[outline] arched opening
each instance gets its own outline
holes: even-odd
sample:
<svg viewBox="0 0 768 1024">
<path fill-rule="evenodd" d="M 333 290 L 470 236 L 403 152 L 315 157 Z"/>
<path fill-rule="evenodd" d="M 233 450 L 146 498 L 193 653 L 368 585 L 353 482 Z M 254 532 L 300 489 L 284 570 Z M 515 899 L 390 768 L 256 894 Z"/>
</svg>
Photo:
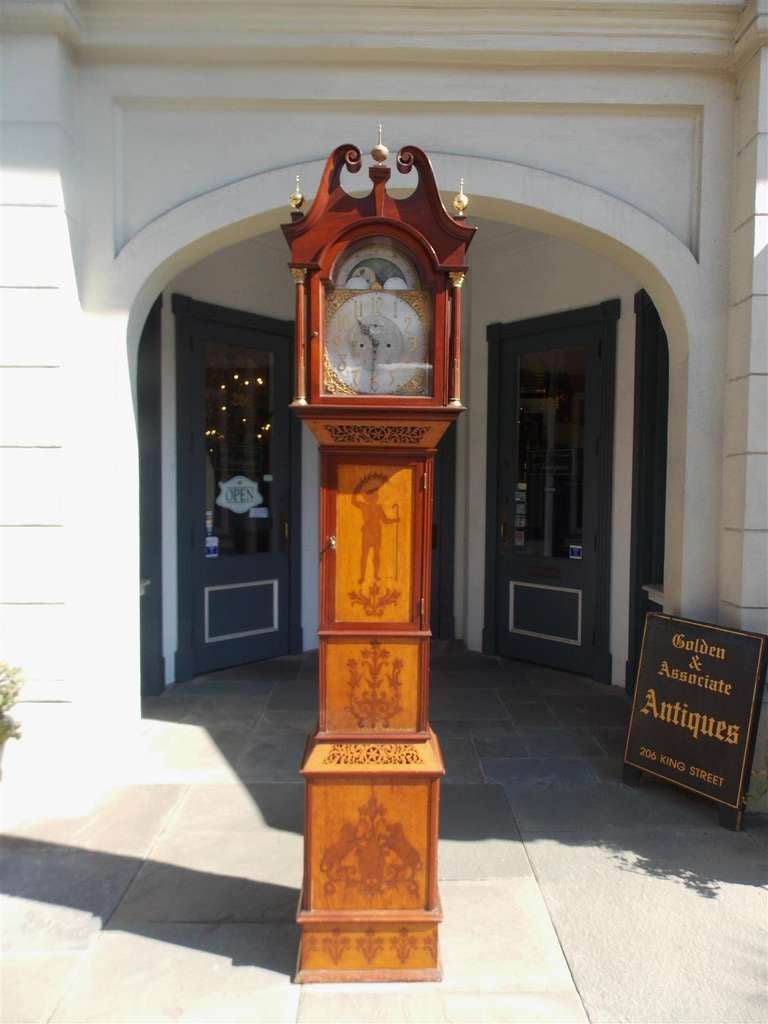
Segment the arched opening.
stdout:
<svg viewBox="0 0 768 1024">
<path fill-rule="evenodd" d="M 613 480 L 609 491 L 592 497 L 595 502 L 610 505 L 607 578 L 604 646 L 615 666 L 602 674 L 605 682 L 622 680 L 629 639 L 629 586 L 631 527 L 632 403 L 634 348 L 634 295 L 643 282 L 608 259 L 564 238 L 499 220 L 476 218 L 480 229 L 470 268 L 465 336 L 466 402 L 469 408 L 458 428 L 455 453 L 446 455 L 435 539 L 440 618 L 432 630 L 445 638 L 455 635 L 470 649 L 507 653 L 483 641 L 490 619 L 497 613 L 492 599 L 474 603 L 471 594 L 487 591 L 487 529 L 489 510 L 484 468 L 500 438 L 487 434 L 488 398 L 487 325 L 523 321 L 618 299 L 618 359 L 612 384 L 617 394 L 615 436 L 609 459 Z M 195 533 L 197 545 L 205 548 L 206 532 L 218 539 L 217 531 L 205 528 L 205 515 L 217 510 L 199 507 L 196 521 L 184 519 L 184 509 L 197 507 L 178 480 L 184 473 L 179 445 L 180 417 L 189 416 L 180 397 L 193 378 L 186 355 L 179 355 L 179 323 L 185 296 L 215 333 L 215 308 L 229 317 L 265 317 L 288 324 L 292 314 L 292 284 L 285 270 L 282 236 L 275 229 L 215 250 L 165 281 L 162 312 L 153 306 L 146 323 L 138 360 L 138 407 L 141 433 L 147 386 L 161 404 L 153 419 L 162 443 L 142 446 L 142 480 L 159 447 L 164 452 L 160 466 L 155 466 L 163 506 L 160 550 L 155 549 L 156 574 L 141 573 L 159 584 L 148 601 L 154 582 L 142 597 L 143 636 L 161 644 L 160 658 L 144 649 L 145 692 L 157 692 L 158 683 L 188 678 L 201 670 L 224 667 L 227 659 L 197 667 L 180 641 L 191 625 L 189 609 L 183 609 L 191 554 L 182 549 L 183 537 Z M 312 439 L 303 438 L 296 521 L 304 521 L 296 551 L 303 635 L 295 628 L 291 646 L 274 654 L 313 647 L 316 612 L 316 561 L 315 512 L 317 493 L 316 456 Z M 142 554 L 157 541 L 157 502 L 143 503 Z M 145 349 L 153 337 L 159 345 L 152 364 L 163 380 L 160 387 L 144 373 Z M 204 630 L 205 599 L 195 597 L 189 606 L 201 617 L 197 632 Z M 208 433 L 210 425 L 183 423 L 183 431 Z M 256 646 L 241 661 L 262 657 Z M 291 398 L 287 389 L 281 399 L 286 407 Z M 291 348 L 287 330 L 284 348 Z M 485 494 L 485 509 L 478 501 Z"/>
</svg>

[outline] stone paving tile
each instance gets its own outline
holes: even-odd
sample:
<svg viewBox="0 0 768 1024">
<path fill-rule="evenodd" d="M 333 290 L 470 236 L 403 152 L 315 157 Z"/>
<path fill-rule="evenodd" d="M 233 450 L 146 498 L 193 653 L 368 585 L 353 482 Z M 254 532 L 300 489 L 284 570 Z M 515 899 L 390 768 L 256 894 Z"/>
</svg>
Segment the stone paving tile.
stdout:
<svg viewBox="0 0 768 1024">
<path fill-rule="evenodd" d="M 248 663 L 219 671 L 202 674 L 193 681 L 199 684 L 204 682 L 249 681 L 263 680 L 272 681 L 296 679 L 305 661 L 304 656 L 287 656 L 268 660 Z"/>
<path fill-rule="evenodd" d="M 541 1024 L 576 1024 L 588 1021 L 582 1002 L 577 993 L 523 992 L 449 992 L 444 993 L 442 997 L 447 1020 L 454 1024 Z"/>
<path fill-rule="evenodd" d="M 540 788 L 557 787 L 561 792 L 576 787 L 593 786 L 599 782 L 599 775 L 589 758 L 561 757 L 549 757 L 483 757 L 481 762 L 484 774 L 488 780 L 506 785 L 525 785 Z"/>
<path fill-rule="evenodd" d="M 170 785 L 137 785 L 116 787 L 105 794 L 86 811 L 55 818 L 23 818 L 14 824 L 6 819 L 3 823 L 5 835 L 12 844 L 13 838 L 25 838 L 51 844 L 56 848 L 64 844 L 87 850 L 139 858 L 147 853 L 158 831 L 165 825 L 186 792 L 186 786 Z M 0 854 L 4 840 L 0 835 Z"/>
<path fill-rule="evenodd" d="M 493 738 L 475 738 L 475 745 L 478 755 L 481 759 L 490 758 L 528 757 L 528 749 L 520 735 L 507 735 Z"/>
<path fill-rule="evenodd" d="M 301 1024 L 394 1024 L 434 1024 L 448 1021 L 440 992 L 431 986 L 410 985 L 411 991 L 402 991 L 403 986 L 397 986 L 398 992 L 391 987 L 381 992 L 370 992 L 370 985 L 358 986 L 355 991 L 348 991 L 349 986 L 331 985 L 309 985 L 302 988 L 297 1020 Z"/>
<path fill-rule="evenodd" d="M 130 770 L 131 782 L 167 783 L 220 782 L 237 780 L 238 776 L 233 766 L 253 740 L 251 725 L 228 722 L 208 727 L 194 724 L 144 720 Z"/>
<path fill-rule="evenodd" d="M 207 785 L 190 785 L 184 799 L 178 807 L 165 831 L 170 834 L 188 830 L 219 830 L 225 835 L 232 833 L 251 833 L 246 842 L 260 842 L 258 832 L 269 829 L 302 834 L 304 825 L 304 785 L 302 781 L 292 782 Z"/>
<path fill-rule="evenodd" d="M 296 732 L 306 735 L 312 733 L 316 727 L 318 715 L 316 710 L 277 710 L 267 709 L 257 723 L 255 729 L 256 733 L 262 733 L 277 734 L 289 732 Z"/>
<path fill-rule="evenodd" d="M 743 823 L 743 828 L 758 845 L 768 852 L 768 814 L 761 814 L 751 813 L 748 809 L 744 816 Z"/>
<path fill-rule="evenodd" d="M 277 673 L 277 675 L 252 678 L 218 678 L 214 676 L 200 676 L 193 680 L 175 685 L 165 696 L 171 696 L 175 694 L 182 696 L 221 695 L 244 696 L 268 696 L 274 687 L 285 682 L 295 681 L 295 675 L 286 673 Z"/>
<path fill-rule="evenodd" d="M 235 722 L 241 727 L 253 727 L 266 708 L 269 698 L 268 694 L 220 694 L 206 694 L 198 697 L 193 701 L 183 720 L 186 723 L 215 727 Z"/>
<path fill-rule="evenodd" d="M 242 782 L 295 782 L 298 777 L 306 742 L 306 735 L 299 733 L 269 734 L 254 733 L 249 743 L 235 763 L 235 769 Z"/>
<path fill-rule="evenodd" d="M 519 735 L 528 753 L 532 756 L 546 757 L 551 756 L 602 756 L 606 753 L 588 729 L 564 728 L 560 729 L 519 727 Z"/>
<path fill-rule="evenodd" d="M 644 827 L 656 826 L 703 831 L 719 829 L 714 806 L 672 787 L 645 783 L 637 788 L 627 787 L 618 782 L 587 780 L 580 786 L 554 786 L 508 781 L 504 787 L 514 815 L 522 834 L 554 834 L 592 828 L 596 843 L 605 827 L 633 826 Z M 504 762 L 496 761 L 491 771 L 486 762 L 484 768 L 492 779 L 502 774 L 499 768 Z M 588 765 L 591 759 L 581 759 L 580 764 Z M 516 763 L 508 760 L 507 765 Z"/>
<path fill-rule="evenodd" d="M 558 722 L 563 725 L 604 727 L 605 726 L 627 726 L 630 707 L 625 695 L 620 691 L 615 694 L 607 693 L 603 696 L 591 696 L 569 697 L 559 695 L 551 701 L 550 705 Z"/>
<path fill-rule="evenodd" d="M 531 870 L 518 830 L 502 787 L 493 785 L 456 784 L 446 783 L 441 788 L 440 840 L 438 864 L 439 877 L 444 880 L 480 880 L 490 878 L 515 878 L 529 875 Z"/>
<path fill-rule="evenodd" d="M 295 916 L 298 893 L 297 885 L 302 873 L 302 840 L 300 834 L 269 830 L 249 835 L 238 832 L 231 838 L 219 829 L 201 830 L 186 829 L 163 834 L 153 848 L 151 857 L 141 867 L 122 898 L 110 921 L 114 927 L 140 922 L 169 922 L 207 923 L 289 921 Z"/>
<path fill-rule="evenodd" d="M 626 742 L 627 731 L 626 726 L 595 728 L 592 731 L 599 744 L 605 751 L 609 755 L 623 759 Z"/>
<path fill-rule="evenodd" d="M 430 711 L 435 719 L 457 718 L 461 719 L 484 718 L 506 718 L 506 711 L 496 691 L 487 689 L 471 691 L 457 688 L 435 690 L 430 696 Z"/>
<path fill-rule="evenodd" d="M 704 835 L 686 830 L 633 828 L 595 834 L 590 828 L 570 836 L 542 837 L 526 845 L 590 1020 L 610 1024 L 616 1021 L 651 1022 L 763 1023 L 765 1019 L 768 966 L 766 954 L 766 925 L 768 910 L 766 859 L 747 836 L 722 829 Z M 596 892 L 609 914 L 594 912 Z"/>
<path fill-rule="evenodd" d="M 6 841 L 0 863 L 0 934 L 3 952 L 19 953 L 85 950 L 94 935 L 109 918 L 140 866 L 141 859 L 113 855 L 66 846 L 56 847 L 24 839 Z"/>
<path fill-rule="evenodd" d="M 318 698 L 316 682 L 311 681 L 299 681 L 301 682 L 283 683 L 275 686 L 269 699 L 267 707 L 269 711 L 278 710 L 313 710 L 317 708 Z"/>
<path fill-rule="evenodd" d="M 517 726 L 544 726 L 559 727 L 560 724 L 546 703 L 540 702 L 509 702 L 505 704 L 507 713 L 512 721 Z"/>
<path fill-rule="evenodd" d="M 447 669 L 453 671 L 492 670 L 500 668 L 498 658 L 468 651 L 445 655 L 432 655 L 431 664 L 434 669 Z"/>
<path fill-rule="evenodd" d="M 516 728 L 510 718 L 488 719 L 440 719 L 430 716 L 431 725 L 439 738 L 452 736 L 464 738 L 488 738 L 518 735 Z"/>
<path fill-rule="evenodd" d="M 192 1024 L 281 1024 L 295 1021 L 301 991 L 289 981 L 295 961 L 298 937 L 295 925 L 232 925 L 169 924 L 143 926 L 139 931 L 109 930 L 99 936 L 83 967 L 51 1019 L 58 1024 L 154 1024 L 180 1021 Z"/>
<path fill-rule="evenodd" d="M 40 1024 L 49 1020 L 63 993 L 82 960 L 82 953 L 64 953 L 32 954 L 24 956 L 3 956 L 0 966 L 2 973 L 2 995 L 0 1001 L 0 1019 L 6 1024 Z"/>
<path fill-rule="evenodd" d="M 446 771 L 445 782 L 471 782 L 482 783 L 484 780 L 479 761 L 472 740 L 449 736 L 440 739 Z"/>
<path fill-rule="evenodd" d="M 574 993 L 573 982 L 538 884 L 532 874 L 512 879 L 477 881 L 447 881 L 440 886 L 445 918 L 441 931 L 440 945 L 444 971 L 444 985 L 449 989 L 481 991 L 563 992 Z"/>
</svg>

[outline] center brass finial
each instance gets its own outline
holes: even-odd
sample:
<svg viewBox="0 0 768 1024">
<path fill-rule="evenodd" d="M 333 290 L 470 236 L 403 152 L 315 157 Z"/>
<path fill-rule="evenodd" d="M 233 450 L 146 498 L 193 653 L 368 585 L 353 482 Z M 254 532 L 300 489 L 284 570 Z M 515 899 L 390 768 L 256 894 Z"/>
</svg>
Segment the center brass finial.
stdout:
<svg viewBox="0 0 768 1024">
<path fill-rule="evenodd" d="M 371 153 L 372 158 L 379 164 L 383 163 L 388 159 L 389 151 L 382 141 L 382 125 L 378 124 L 378 143 L 372 148 Z"/>
</svg>

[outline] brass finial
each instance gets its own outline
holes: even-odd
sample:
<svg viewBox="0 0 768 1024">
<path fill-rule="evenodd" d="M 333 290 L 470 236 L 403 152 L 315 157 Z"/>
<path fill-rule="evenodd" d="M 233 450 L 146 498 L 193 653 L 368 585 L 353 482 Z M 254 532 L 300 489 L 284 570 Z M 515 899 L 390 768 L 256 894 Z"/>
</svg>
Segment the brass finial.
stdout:
<svg viewBox="0 0 768 1024">
<path fill-rule="evenodd" d="M 296 183 L 295 188 L 289 197 L 290 206 L 295 210 L 299 210 L 303 206 L 305 198 L 301 190 L 300 185 L 301 178 L 300 175 L 296 175 Z"/>
<path fill-rule="evenodd" d="M 469 199 L 464 192 L 464 179 L 460 178 L 459 192 L 453 197 L 453 207 L 457 215 L 463 215 L 469 203 Z"/>
<path fill-rule="evenodd" d="M 374 160 L 375 161 L 380 164 L 385 162 L 389 155 L 389 151 L 382 141 L 382 125 L 378 124 L 378 141 L 371 151 L 371 155 Z"/>
</svg>

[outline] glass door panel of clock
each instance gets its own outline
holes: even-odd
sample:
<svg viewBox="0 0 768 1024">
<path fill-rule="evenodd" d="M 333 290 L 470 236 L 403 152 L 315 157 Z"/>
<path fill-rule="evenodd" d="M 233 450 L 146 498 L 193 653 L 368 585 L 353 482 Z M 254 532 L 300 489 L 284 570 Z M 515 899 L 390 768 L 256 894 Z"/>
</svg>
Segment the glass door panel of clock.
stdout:
<svg viewBox="0 0 768 1024">
<path fill-rule="evenodd" d="M 496 636 L 499 654 L 539 662 L 578 672 L 591 673 L 594 645 L 597 508 L 600 497 L 596 451 L 601 424 L 599 339 L 591 329 L 584 327 L 501 341 L 498 460 Z"/>
<path fill-rule="evenodd" d="M 189 448 L 181 447 L 179 526 L 180 574 L 180 634 L 187 633 L 196 674 L 287 653 L 289 640 L 288 621 L 291 613 L 290 530 L 291 459 L 288 411 L 290 398 L 289 337 L 277 335 L 222 322 L 199 320 L 191 329 L 188 347 L 179 344 L 179 431 L 189 435 Z"/>
<path fill-rule="evenodd" d="M 333 282 L 326 295 L 323 365 L 323 390 L 326 395 L 382 395 L 406 397 L 429 397 L 433 389 L 433 370 L 431 348 L 432 293 L 422 287 L 418 272 L 412 260 L 388 239 L 375 239 L 341 256 L 333 273 Z"/>
</svg>

